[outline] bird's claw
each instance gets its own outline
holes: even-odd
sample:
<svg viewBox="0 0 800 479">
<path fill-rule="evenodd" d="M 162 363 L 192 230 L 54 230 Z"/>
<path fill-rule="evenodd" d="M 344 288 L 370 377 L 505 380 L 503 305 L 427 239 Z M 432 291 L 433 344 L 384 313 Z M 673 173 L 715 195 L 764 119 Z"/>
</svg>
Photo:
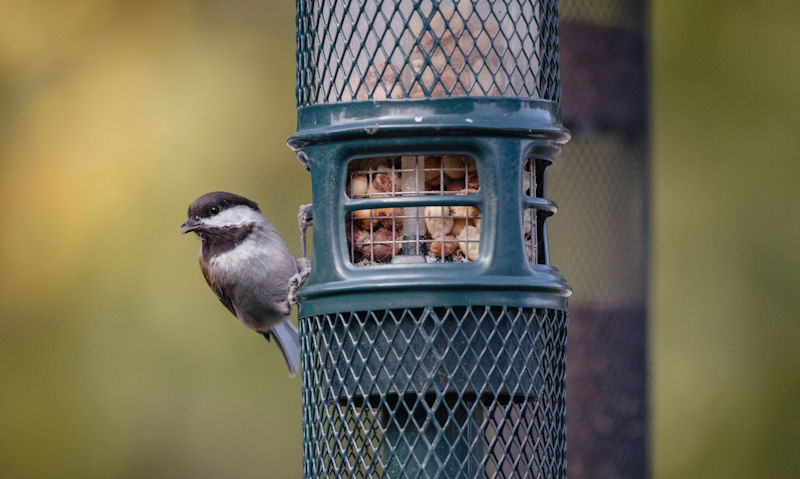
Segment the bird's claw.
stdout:
<svg viewBox="0 0 800 479">
<path fill-rule="evenodd" d="M 297 300 L 296 295 L 299 288 L 307 278 L 309 276 L 311 269 L 310 264 L 307 258 L 297 258 L 297 263 L 300 271 L 292 276 L 289 281 L 289 286 L 288 299 L 290 306 L 297 304 Z"/>
<path fill-rule="evenodd" d="M 311 270 L 311 266 L 307 256 L 306 239 L 306 232 L 309 226 L 313 225 L 313 211 L 312 204 L 304 204 L 299 206 L 298 217 L 298 226 L 300 231 L 301 247 L 302 256 L 296 259 L 299 272 L 295 274 L 290 278 L 289 285 L 288 299 L 290 307 L 297 304 L 296 294 L 299 288 L 309 275 Z"/>
</svg>

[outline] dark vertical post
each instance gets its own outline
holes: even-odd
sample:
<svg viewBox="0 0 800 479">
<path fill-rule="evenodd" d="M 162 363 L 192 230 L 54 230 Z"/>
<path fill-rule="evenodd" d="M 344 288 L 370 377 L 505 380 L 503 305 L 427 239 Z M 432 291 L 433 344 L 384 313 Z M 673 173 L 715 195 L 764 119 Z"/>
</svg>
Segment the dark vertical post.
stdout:
<svg viewBox="0 0 800 479">
<path fill-rule="evenodd" d="M 562 118 L 574 136 L 562 159 L 554 168 L 549 192 L 564 212 L 551 226 L 552 257 L 572 283 L 576 294 L 570 299 L 569 360 L 567 371 L 567 393 L 570 479 L 643 478 L 648 477 L 647 338 L 649 154 L 647 104 L 647 0 L 560 0 L 560 57 L 562 76 Z"/>
</svg>

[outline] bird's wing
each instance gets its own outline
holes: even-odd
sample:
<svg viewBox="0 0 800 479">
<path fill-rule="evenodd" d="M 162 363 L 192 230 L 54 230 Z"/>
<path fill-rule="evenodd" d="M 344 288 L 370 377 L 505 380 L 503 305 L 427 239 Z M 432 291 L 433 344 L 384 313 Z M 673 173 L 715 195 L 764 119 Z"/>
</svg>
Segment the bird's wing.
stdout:
<svg viewBox="0 0 800 479">
<path fill-rule="evenodd" d="M 237 316 L 232 300 L 226 292 L 223 286 L 218 282 L 205 263 L 201 259 L 200 264 L 202 272 L 209 286 L 223 305 L 235 316 Z"/>
</svg>

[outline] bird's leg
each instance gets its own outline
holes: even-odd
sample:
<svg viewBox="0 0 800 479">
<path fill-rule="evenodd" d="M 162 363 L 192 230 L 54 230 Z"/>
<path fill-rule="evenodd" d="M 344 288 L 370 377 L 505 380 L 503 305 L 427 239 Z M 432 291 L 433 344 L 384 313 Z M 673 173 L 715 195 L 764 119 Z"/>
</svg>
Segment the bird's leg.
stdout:
<svg viewBox="0 0 800 479">
<path fill-rule="evenodd" d="M 307 228 L 313 224 L 313 204 L 304 204 L 299 206 L 298 215 L 298 226 L 300 231 L 301 249 L 302 257 L 307 259 L 306 236 Z"/>
<path fill-rule="evenodd" d="M 298 217 L 298 224 L 300 232 L 301 246 L 302 257 L 296 259 L 299 272 L 292 276 L 290 279 L 288 299 L 291 306 L 297 303 L 296 292 L 309 275 L 311 270 L 310 262 L 307 256 L 306 237 L 307 228 L 313 224 L 313 211 L 312 204 L 304 204 L 299 206 Z"/>
</svg>

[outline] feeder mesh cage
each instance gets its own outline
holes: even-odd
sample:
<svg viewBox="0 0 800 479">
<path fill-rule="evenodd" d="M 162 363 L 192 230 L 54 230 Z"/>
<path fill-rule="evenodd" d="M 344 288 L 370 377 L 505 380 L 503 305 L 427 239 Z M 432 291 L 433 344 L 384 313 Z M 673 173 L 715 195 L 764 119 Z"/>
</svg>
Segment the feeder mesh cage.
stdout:
<svg viewBox="0 0 800 479">
<path fill-rule="evenodd" d="M 304 387 L 304 468 L 306 477 L 422 477 L 473 478 L 564 477 L 564 353 L 566 333 L 564 312 L 542 309 L 482 306 L 364 311 L 314 316 L 302 320 L 304 384 L 314 387 Z M 505 388 L 486 386 L 503 383 Z"/>
<path fill-rule="evenodd" d="M 557 0 L 528 1 L 450 0 L 441 1 L 417 0 L 344 2 L 335 0 L 309 1 L 298 1 L 297 100 L 298 106 L 368 100 L 474 96 L 518 97 L 558 100 Z"/>
</svg>

